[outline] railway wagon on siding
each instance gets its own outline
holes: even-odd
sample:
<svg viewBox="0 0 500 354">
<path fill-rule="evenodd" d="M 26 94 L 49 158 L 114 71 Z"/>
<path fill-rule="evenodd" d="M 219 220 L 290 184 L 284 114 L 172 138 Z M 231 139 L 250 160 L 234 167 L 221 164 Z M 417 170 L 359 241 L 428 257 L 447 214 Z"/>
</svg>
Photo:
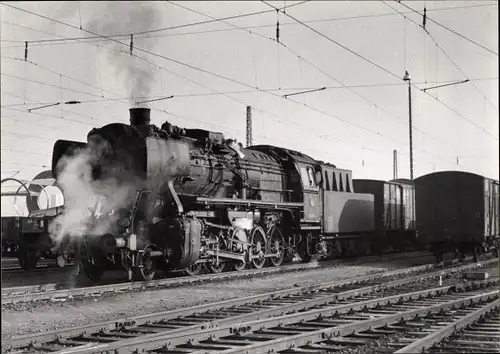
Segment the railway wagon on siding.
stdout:
<svg viewBox="0 0 500 354">
<path fill-rule="evenodd" d="M 18 247 L 16 241 L 17 243 L 16 230 L 16 222 L 15 224 L 16 217 L 1 217 L 1 229 L 2 251 L 2 257 L 13 257 L 17 256 L 17 251 Z"/>
<path fill-rule="evenodd" d="M 53 246 L 52 242 L 50 238 L 48 229 L 51 218 L 45 217 L 2 217 L 2 256 L 17 256 L 21 269 L 28 270 L 36 268 L 38 262 L 41 257 L 48 258 L 56 258 L 51 256 L 50 250 Z"/>
<path fill-rule="evenodd" d="M 438 262 L 442 261 L 444 253 L 452 251 L 458 252 L 462 257 L 469 253 L 473 253 L 475 261 L 481 249 L 496 248 L 498 251 L 499 227 L 499 182 L 473 173 L 458 171 L 443 171 L 425 175 L 415 179 L 416 195 L 416 220 L 420 238 L 425 242 L 429 244 Z"/>
<path fill-rule="evenodd" d="M 390 181 L 363 179 L 354 179 L 353 182 L 355 193 L 368 193 L 374 195 L 374 211 L 376 247 L 375 252 L 380 253 L 387 248 L 391 248 L 398 251 L 403 251 L 407 249 L 422 248 L 418 242 L 415 226 L 415 219 L 414 196 L 415 196 L 414 185 L 412 181 L 404 179 Z"/>
</svg>

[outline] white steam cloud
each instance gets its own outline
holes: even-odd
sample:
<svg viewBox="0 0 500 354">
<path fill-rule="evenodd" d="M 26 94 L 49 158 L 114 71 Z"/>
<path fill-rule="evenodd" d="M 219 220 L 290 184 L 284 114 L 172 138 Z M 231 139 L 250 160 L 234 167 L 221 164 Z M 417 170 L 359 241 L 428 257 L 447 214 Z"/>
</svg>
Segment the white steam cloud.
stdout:
<svg viewBox="0 0 500 354">
<path fill-rule="evenodd" d="M 157 29 L 161 26 L 161 3 L 153 2 L 113 2 L 107 3 L 104 9 L 94 13 L 90 19 L 83 24 L 84 28 L 104 36 L 120 34 L 132 34 L 150 30 Z M 107 59 L 115 68 L 117 73 L 123 81 L 123 86 L 128 88 L 131 102 L 133 97 L 149 97 L 155 77 L 153 67 L 144 61 L 129 54 L 129 48 L 115 42 L 109 41 L 106 45 L 114 50 L 106 50 Z M 133 42 L 143 49 L 155 51 L 158 41 L 158 37 L 143 38 L 139 35 L 134 37 Z M 124 43 L 130 43 L 130 38 L 120 37 L 116 39 Z M 145 58 L 146 54 L 133 49 L 133 53 Z"/>
<path fill-rule="evenodd" d="M 57 168 L 59 172 L 58 183 L 63 192 L 65 201 L 64 212 L 55 218 L 49 229 L 51 236 L 56 242 L 62 242 L 63 236 L 78 237 L 85 235 L 101 235 L 113 232 L 117 225 L 119 215 L 118 211 L 122 208 L 128 207 L 135 200 L 136 186 L 130 182 L 125 183 L 111 174 L 107 174 L 101 178 L 93 180 L 92 175 L 92 161 L 101 157 L 94 154 L 96 150 L 84 149 L 72 157 L 63 157 L 58 163 Z"/>
</svg>

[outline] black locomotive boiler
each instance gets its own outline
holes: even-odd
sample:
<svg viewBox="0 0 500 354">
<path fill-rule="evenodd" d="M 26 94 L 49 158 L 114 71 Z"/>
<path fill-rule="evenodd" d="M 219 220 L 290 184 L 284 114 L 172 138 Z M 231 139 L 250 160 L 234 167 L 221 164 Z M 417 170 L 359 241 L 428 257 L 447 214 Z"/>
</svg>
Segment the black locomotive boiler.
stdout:
<svg viewBox="0 0 500 354">
<path fill-rule="evenodd" d="M 159 128 L 150 123 L 150 109 L 133 107 L 130 111 L 130 124 L 112 123 L 89 132 L 87 143 L 59 140 L 54 145 L 52 167 L 55 179 L 63 178 L 65 161 L 87 153 L 91 170 L 91 180 L 98 183 L 102 195 L 91 209 L 92 216 L 83 234 L 72 238 L 78 245 L 77 260 L 88 277 L 97 281 L 107 269 L 123 268 L 145 280 L 152 279 L 156 270 L 185 269 L 188 274 L 196 274 L 204 267 L 212 272 L 220 272 L 227 268 L 239 270 L 249 265 L 256 268 L 263 267 L 266 263 L 277 266 L 298 254 L 304 262 L 313 258 L 368 254 L 370 250 L 370 239 L 374 229 L 374 195 L 354 193 L 350 171 L 338 169 L 333 165 L 317 161 L 299 152 L 274 146 L 262 145 L 245 148 L 233 140 L 224 138 L 223 134 L 199 129 L 181 129 L 166 122 Z M 116 193 L 122 194 L 126 190 L 126 196 L 116 203 Z M 60 183 L 65 198 L 70 192 Z M 65 200 L 65 214 L 69 202 Z"/>
</svg>

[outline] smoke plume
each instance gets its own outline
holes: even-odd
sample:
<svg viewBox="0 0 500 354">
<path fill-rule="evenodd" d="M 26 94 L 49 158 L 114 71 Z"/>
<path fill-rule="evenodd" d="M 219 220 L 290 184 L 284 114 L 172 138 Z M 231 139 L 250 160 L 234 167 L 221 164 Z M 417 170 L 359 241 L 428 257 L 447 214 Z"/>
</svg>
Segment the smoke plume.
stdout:
<svg viewBox="0 0 500 354">
<path fill-rule="evenodd" d="M 117 2 L 107 2 L 105 9 L 94 13 L 90 20 L 85 22 L 84 28 L 104 36 L 120 34 L 132 34 L 159 28 L 161 24 L 161 14 L 160 3 L 152 2 Z M 151 65 L 136 57 L 129 54 L 129 47 L 109 40 L 105 45 L 114 50 L 106 50 L 106 56 L 109 62 L 115 69 L 118 75 L 123 81 L 123 86 L 128 88 L 130 101 L 137 97 L 149 97 L 154 78 L 154 72 Z M 151 37 L 143 40 L 140 36 L 133 36 L 134 48 L 136 43 L 140 48 L 155 51 L 158 41 L 158 37 Z M 127 38 L 123 37 L 115 38 L 121 42 L 130 44 L 130 36 Z M 145 58 L 146 54 L 133 49 L 133 53 Z"/>
</svg>

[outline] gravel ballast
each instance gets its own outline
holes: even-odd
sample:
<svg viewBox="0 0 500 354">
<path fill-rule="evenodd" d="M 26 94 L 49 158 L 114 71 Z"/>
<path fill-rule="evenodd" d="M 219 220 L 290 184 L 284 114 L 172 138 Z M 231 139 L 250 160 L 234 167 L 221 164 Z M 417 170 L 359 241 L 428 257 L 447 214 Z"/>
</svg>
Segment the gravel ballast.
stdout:
<svg viewBox="0 0 500 354">
<path fill-rule="evenodd" d="M 57 302 L 47 302 L 33 306 L 29 303 L 11 307 L 2 306 L 2 340 L 15 336 L 68 327 L 80 326 L 92 323 L 106 321 L 193 306 L 201 304 L 249 296 L 299 286 L 313 285 L 320 283 L 351 278 L 377 272 L 382 272 L 430 262 L 425 257 L 420 259 L 376 262 L 371 262 L 365 265 L 339 266 L 329 268 L 311 269 L 295 273 L 278 274 L 248 279 L 232 280 L 214 283 L 179 287 L 171 289 L 152 290 L 119 294 L 112 297 L 101 298 L 97 297 L 78 301 L 69 300 Z"/>
</svg>

